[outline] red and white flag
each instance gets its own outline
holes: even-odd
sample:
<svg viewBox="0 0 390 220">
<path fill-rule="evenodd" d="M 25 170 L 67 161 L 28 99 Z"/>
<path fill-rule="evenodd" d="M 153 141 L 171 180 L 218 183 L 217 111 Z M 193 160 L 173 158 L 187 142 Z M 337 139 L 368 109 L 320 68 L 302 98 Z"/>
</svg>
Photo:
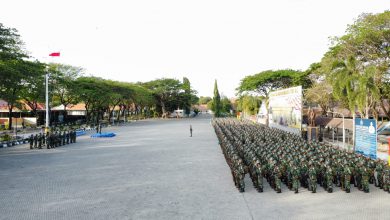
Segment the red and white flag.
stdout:
<svg viewBox="0 0 390 220">
<path fill-rule="evenodd" d="M 60 52 L 54 52 L 52 53 L 51 53 L 48 55 L 53 57 L 56 56 L 60 56 Z"/>
</svg>

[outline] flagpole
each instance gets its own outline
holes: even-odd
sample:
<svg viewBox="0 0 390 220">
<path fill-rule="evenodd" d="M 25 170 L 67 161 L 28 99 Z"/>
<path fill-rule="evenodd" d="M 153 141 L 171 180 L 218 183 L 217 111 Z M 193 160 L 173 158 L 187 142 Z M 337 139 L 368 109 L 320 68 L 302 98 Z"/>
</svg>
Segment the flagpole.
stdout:
<svg viewBox="0 0 390 220">
<path fill-rule="evenodd" d="M 46 98 L 46 124 L 45 133 L 50 132 L 50 125 L 49 108 L 49 88 L 48 90 L 49 79 L 50 73 L 46 73 L 45 77 L 46 85 L 46 90 L 45 94 Z M 60 52 L 53 52 L 55 53 L 50 53 L 49 56 L 53 58 L 54 57 L 58 57 L 60 56 Z"/>
<path fill-rule="evenodd" d="M 46 86 L 46 95 L 45 93 L 46 99 L 46 134 L 49 130 L 49 124 L 50 126 L 49 121 L 49 102 L 48 87 L 48 81 L 49 75 L 47 72 L 45 76 Z"/>
</svg>

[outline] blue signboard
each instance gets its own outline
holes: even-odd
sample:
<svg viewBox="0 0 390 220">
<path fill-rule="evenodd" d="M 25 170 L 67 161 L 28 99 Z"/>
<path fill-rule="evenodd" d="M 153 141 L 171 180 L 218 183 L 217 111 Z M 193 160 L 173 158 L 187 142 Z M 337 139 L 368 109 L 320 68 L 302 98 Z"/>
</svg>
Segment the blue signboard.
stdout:
<svg viewBox="0 0 390 220">
<path fill-rule="evenodd" d="M 373 159 L 377 159 L 377 130 L 376 121 L 373 119 L 368 119 L 356 118 L 355 121 L 355 150 L 356 152 L 364 155 L 369 157 Z"/>
</svg>

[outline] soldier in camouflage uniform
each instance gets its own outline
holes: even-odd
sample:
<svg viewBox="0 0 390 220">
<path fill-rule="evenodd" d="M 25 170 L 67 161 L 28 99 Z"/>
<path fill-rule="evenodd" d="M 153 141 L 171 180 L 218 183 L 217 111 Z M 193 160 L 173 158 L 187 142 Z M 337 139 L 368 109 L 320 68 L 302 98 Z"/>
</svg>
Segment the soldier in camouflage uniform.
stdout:
<svg viewBox="0 0 390 220">
<path fill-rule="evenodd" d="M 263 192 L 263 182 L 262 167 L 259 161 L 257 161 L 255 165 L 255 168 L 257 180 L 256 182 L 257 184 L 257 188 L 258 192 Z"/>
<path fill-rule="evenodd" d="M 362 182 L 362 190 L 367 193 L 369 192 L 369 184 L 370 172 L 366 166 L 362 166 L 361 168 Z"/>
<path fill-rule="evenodd" d="M 66 133 L 66 144 L 69 144 L 70 140 L 70 134 L 68 130 Z"/>
<path fill-rule="evenodd" d="M 50 133 L 48 131 L 45 136 L 46 140 L 46 145 L 47 149 L 50 149 L 51 147 Z"/>
<path fill-rule="evenodd" d="M 281 193 L 281 178 L 280 180 L 281 175 L 280 170 L 278 165 L 275 165 L 274 168 L 273 173 L 273 177 L 275 188 L 274 188 L 277 193 Z"/>
<path fill-rule="evenodd" d="M 57 135 L 58 135 L 57 139 L 58 137 L 58 146 L 62 146 L 62 140 L 63 138 L 62 133 L 60 130 Z"/>
<path fill-rule="evenodd" d="M 376 165 L 375 161 L 368 158 L 366 158 L 366 162 L 368 170 L 369 178 L 369 182 L 370 184 L 374 184 L 375 180 L 375 173 Z"/>
<path fill-rule="evenodd" d="M 39 133 L 38 138 L 38 148 L 41 149 L 42 149 L 42 147 L 43 137 L 41 133 Z"/>
<path fill-rule="evenodd" d="M 346 161 L 343 167 L 343 171 L 344 181 L 342 183 L 342 189 L 346 191 L 346 193 L 350 193 L 350 187 L 351 183 L 350 183 L 352 172 L 348 163 Z"/>
<path fill-rule="evenodd" d="M 236 179 L 237 187 L 241 193 L 245 191 L 245 185 L 244 181 L 245 173 L 245 169 L 243 164 L 241 160 L 239 160 L 236 167 L 235 171 L 235 175 Z"/>
<path fill-rule="evenodd" d="M 292 190 L 296 193 L 298 193 L 299 184 L 300 172 L 297 166 L 294 164 L 292 168 Z"/>
<path fill-rule="evenodd" d="M 384 168 L 383 179 L 383 189 L 384 191 L 388 191 L 390 194 L 390 167 L 388 166 L 386 166 L 385 170 Z"/>
<path fill-rule="evenodd" d="M 38 140 L 38 134 L 35 134 L 34 139 L 34 148 L 37 148 Z"/>
<path fill-rule="evenodd" d="M 384 166 L 382 162 L 378 159 L 377 159 L 376 163 L 377 162 L 375 170 L 376 174 L 375 182 L 375 186 L 380 187 L 378 188 L 383 189 L 383 170 Z"/>
<path fill-rule="evenodd" d="M 316 193 L 317 183 L 317 174 L 316 170 L 315 165 L 311 162 L 309 170 L 309 190 L 313 192 L 311 193 Z"/>
<path fill-rule="evenodd" d="M 325 179 L 326 184 L 324 185 L 327 187 L 325 187 L 328 192 L 328 193 L 332 193 L 333 191 L 333 170 L 329 163 L 326 168 L 325 175 L 325 177 L 326 181 Z"/>
<path fill-rule="evenodd" d="M 360 155 L 340 149 L 336 147 L 313 141 L 309 142 L 304 141 L 301 137 L 268 127 L 243 120 L 240 121 L 232 119 L 213 119 L 212 122 L 227 163 L 231 169 L 234 182 L 236 182 L 237 188 L 242 189 L 243 177 L 248 167 L 254 187 L 259 190 L 261 184 L 259 178 L 262 176 L 266 178 L 272 188 L 278 191 L 282 182 L 286 184 L 289 188 L 294 190 L 297 188 L 294 180 L 296 176 L 295 167 L 293 170 L 293 165 L 297 166 L 299 183 L 305 188 L 308 184 L 311 191 L 315 191 L 316 181 L 328 191 L 333 191 L 333 183 L 349 193 L 351 181 L 359 189 L 367 191 L 367 183 L 372 182 L 374 175 L 376 185 L 381 188 L 380 179 L 387 180 L 382 182 L 383 188 L 388 190 L 389 181 L 388 166 L 384 167 L 381 175 L 381 166 L 379 161 L 375 161 Z M 238 160 L 242 161 L 239 166 Z M 72 130 L 72 138 L 74 133 Z"/>
<path fill-rule="evenodd" d="M 31 149 L 33 149 L 34 140 L 34 136 L 35 135 L 31 134 L 28 140 L 29 140 L 30 148 Z"/>
</svg>

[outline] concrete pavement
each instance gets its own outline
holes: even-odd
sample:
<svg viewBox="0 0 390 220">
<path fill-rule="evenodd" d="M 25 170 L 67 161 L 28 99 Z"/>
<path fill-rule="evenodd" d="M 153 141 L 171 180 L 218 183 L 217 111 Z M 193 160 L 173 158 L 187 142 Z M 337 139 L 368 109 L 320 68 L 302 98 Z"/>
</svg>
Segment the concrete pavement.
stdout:
<svg viewBox="0 0 390 220">
<path fill-rule="evenodd" d="M 241 194 L 234 186 L 229 168 L 226 163 L 211 125 L 209 117 L 201 116 L 193 119 L 145 120 L 136 122 L 126 126 L 108 128 L 102 131 L 112 131 L 117 133 L 117 137 L 104 139 L 94 139 L 84 136 L 78 138 L 78 143 L 54 149 L 30 150 L 21 147 L 0 149 L 0 219 L 333 219 L 387 219 L 390 215 L 390 194 L 375 188 L 371 185 L 371 193 L 366 194 L 353 188 L 349 195 L 337 189 L 332 195 L 319 188 L 318 193 L 314 194 L 302 189 L 299 194 L 290 193 L 284 185 L 282 194 L 277 194 L 266 183 L 264 193 L 258 193 L 253 189 L 249 177 L 246 178 L 246 192 Z M 189 137 L 189 125 L 193 126 L 193 137 Z"/>
</svg>

